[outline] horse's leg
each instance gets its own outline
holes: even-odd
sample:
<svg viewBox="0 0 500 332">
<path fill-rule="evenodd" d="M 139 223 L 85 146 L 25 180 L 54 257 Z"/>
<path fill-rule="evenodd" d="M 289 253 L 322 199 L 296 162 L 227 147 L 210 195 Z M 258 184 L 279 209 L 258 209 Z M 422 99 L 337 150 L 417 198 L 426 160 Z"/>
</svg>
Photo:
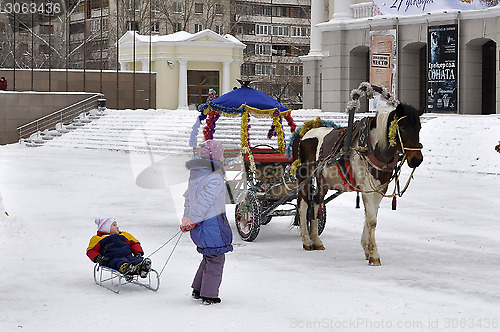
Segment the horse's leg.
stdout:
<svg viewBox="0 0 500 332">
<path fill-rule="evenodd" d="M 310 224 L 310 234 L 313 245 L 314 250 L 326 250 L 322 242 L 319 238 L 318 229 L 318 224 L 319 210 L 324 199 L 325 193 L 324 180 L 321 176 L 317 176 L 317 186 L 318 190 L 313 200 L 313 207 L 314 211 L 313 214 L 313 218 Z"/>
<path fill-rule="evenodd" d="M 381 201 L 383 196 L 377 193 L 363 193 L 362 196 L 363 201 L 365 210 L 365 223 L 362 236 L 361 243 L 364 249 L 365 253 L 365 257 L 369 262 L 370 265 L 376 266 L 381 265 L 380 258 L 377 248 L 375 237 L 375 232 L 377 224 L 377 216 Z"/>
<path fill-rule="evenodd" d="M 310 189 L 310 185 L 309 180 L 299 192 L 298 191 L 297 203 L 300 225 L 300 233 L 303 243 L 303 248 L 308 251 L 313 250 L 313 243 L 310 237 L 307 223 L 308 201 L 308 194 Z M 307 176 L 303 177 L 299 175 L 303 170 L 308 168 L 298 168 L 297 175 L 298 173 L 297 179 L 299 184 L 306 180 Z"/>
</svg>

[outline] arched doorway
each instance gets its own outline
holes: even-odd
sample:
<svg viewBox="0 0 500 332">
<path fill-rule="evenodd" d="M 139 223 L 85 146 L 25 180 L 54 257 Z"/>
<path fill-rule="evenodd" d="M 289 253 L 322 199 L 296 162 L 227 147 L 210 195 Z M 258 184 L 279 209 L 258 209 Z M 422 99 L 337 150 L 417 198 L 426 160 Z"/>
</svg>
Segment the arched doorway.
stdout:
<svg viewBox="0 0 500 332">
<path fill-rule="evenodd" d="M 466 48 L 461 61 L 462 68 L 459 82 L 461 95 L 460 100 L 460 113 L 471 114 L 491 114 L 496 112 L 496 43 L 490 39 L 484 38 L 478 38 L 470 41 L 466 44 Z"/>
<path fill-rule="evenodd" d="M 483 115 L 496 113 L 496 43 L 491 40 L 482 45 L 482 107 L 481 112 Z"/>
<path fill-rule="evenodd" d="M 369 57 L 369 47 L 365 46 L 359 46 L 352 49 L 350 53 L 349 62 L 349 88 L 350 90 L 358 88 L 360 83 L 365 81 L 369 81 L 370 66 L 369 65 L 370 60 Z M 366 97 L 360 100 L 361 104 L 360 111 L 363 112 L 368 111 Z"/>
<path fill-rule="evenodd" d="M 406 45 L 402 50 L 400 57 L 400 64 L 398 68 L 399 74 L 399 99 L 418 108 L 426 108 L 427 76 L 426 72 L 427 64 L 427 45 L 421 42 L 417 42 Z"/>
</svg>

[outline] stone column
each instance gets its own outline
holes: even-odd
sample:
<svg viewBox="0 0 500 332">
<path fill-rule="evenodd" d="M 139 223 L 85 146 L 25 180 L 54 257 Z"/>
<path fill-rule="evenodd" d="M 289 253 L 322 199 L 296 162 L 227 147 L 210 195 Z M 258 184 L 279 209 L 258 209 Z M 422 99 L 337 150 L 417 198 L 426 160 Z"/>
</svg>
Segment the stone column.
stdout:
<svg viewBox="0 0 500 332">
<path fill-rule="evenodd" d="M 352 0 L 334 0 L 334 11 L 333 18 L 336 19 L 346 19 L 351 18 L 353 17 L 351 8 L 350 7 L 353 2 Z"/>
<path fill-rule="evenodd" d="M 325 8 L 324 0 L 311 0 L 311 27 L 310 46 L 310 50 L 309 55 L 321 55 L 322 47 L 322 42 L 321 31 L 315 26 L 318 24 L 324 22 L 326 16 L 324 12 Z"/>
<path fill-rule="evenodd" d="M 187 60 L 179 60 L 179 81 L 178 108 L 181 109 L 188 109 L 188 103 L 187 82 Z"/>
<path fill-rule="evenodd" d="M 231 61 L 223 61 L 222 84 L 221 91 L 218 92 L 220 96 L 225 93 L 229 92 L 231 88 L 230 87 L 230 78 L 231 80 L 230 69 Z"/>
</svg>

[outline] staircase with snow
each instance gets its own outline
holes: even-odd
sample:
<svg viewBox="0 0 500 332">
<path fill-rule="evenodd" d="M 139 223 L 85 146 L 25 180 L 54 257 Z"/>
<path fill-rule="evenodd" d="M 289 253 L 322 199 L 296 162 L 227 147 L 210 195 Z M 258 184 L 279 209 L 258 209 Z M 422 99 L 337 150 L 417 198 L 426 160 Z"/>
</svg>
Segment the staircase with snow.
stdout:
<svg viewBox="0 0 500 332">
<path fill-rule="evenodd" d="M 150 153 L 160 155 L 184 155 L 192 153 L 193 149 L 189 145 L 190 134 L 199 112 L 192 110 L 107 110 L 101 117 L 89 123 L 82 123 L 68 133 L 46 142 L 46 146 L 70 149 L 75 148 L 107 150 L 128 152 Z M 475 168 L 478 173 L 500 174 L 500 156 L 494 149 L 499 139 L 500 115 L 485 116 L 425 114 L 422 118 L 421 142 L 424 146 L 424 163 L 418 168 L 432 171 L 439 170 L 461 172 Z M 226 148 L 239 148 L 241 128 L 240 117 L 220 117 L 216 124 L 214 138 L 222 142 Z M 275 137 L 270 140 L 266 137 L 272 122 L 269 118 L 259 118 L 251 117 L 249 135 L 252 146 L 263 144 L 277 146 Z M 317 110 L 299 110 L 291 112 L 296 124 L 300 126 L 307 120 L 315 119 L 318 115 L 324 120 L 330 120 L 341 126 L 347 126 L 347 114 L 324 112 Z M 284 120 L 284 133 L 288 139 L 291 133 L 288 126 Z M 203 139 L 203 122 L 197 137 L 199 144 Z M 466 140 L 475 140 L 476 144 L 464 144 Z M 372 114 L 356 114 L 356 119 Z M 473 146 L 473 149 L 464 149 L 463 146 Z M 427 142 L 435 142 L 432 146 Z"/>
<path fill-rule="evenodd" d="M 116 151 L 152 153 L 162 155 L 175 155 L 192 153 L 192 148 L 188 146 L 192 128 L 200 112 L 192 110 L 106 110 L 104 115 L 69 132 L 46 143 L 47 146 L 66 148 L 104 149 Z M 240 143 L 241 123 L 241 117 L 222 117 L 217 121 L 214 138 L 222 142 L 226 148 L 238 148 Z M 267 144 L 277 147 L 276 138 L 268 139 L 267 134 L 272 123 L 272 119 L 251 117 L 249 135 L 252 146 L 260 144 Z M 323 120 L 330 120 L 341 126 L 347 125 L 347 115 L 342 113 L 323 113 L 317 110 L 302 110 L 291 113 L 298 127 L 308 120 L 313 119 L 320 115 Z M 204 122 L 199 130 L 197 137 L 199 144 L 203 139 Z M 285 136 L 290 137 L 290 129 L 284 120 Z"/>
</svg>

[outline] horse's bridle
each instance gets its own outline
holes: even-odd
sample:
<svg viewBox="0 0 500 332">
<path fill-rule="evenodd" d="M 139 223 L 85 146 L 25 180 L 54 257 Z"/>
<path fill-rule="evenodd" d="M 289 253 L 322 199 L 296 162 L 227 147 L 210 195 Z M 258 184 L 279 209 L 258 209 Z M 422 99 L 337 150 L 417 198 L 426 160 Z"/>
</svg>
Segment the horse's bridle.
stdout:
<svg viewBox="0 0 500 332">
<path fill-rule="evenodd" d="M 423 148 L 422 144 L 419 144 L 422 146 L 418 147 L 405 147 L 405 144 L 404 146 L 403 141 L 400 133 L 399 124 L 396 128 L 397 132 L 397 136 L 398 136 L 401 147 L 403 150 L 403 152 L 406 156 L 406 150 L 411 151 L 421 151 Z M 405 118 L 407 118 L 407 116 L 404 116 L 395 120 L 397 121 L 395 122 L 399 123 L 399 121 Z"/>
</svg>

